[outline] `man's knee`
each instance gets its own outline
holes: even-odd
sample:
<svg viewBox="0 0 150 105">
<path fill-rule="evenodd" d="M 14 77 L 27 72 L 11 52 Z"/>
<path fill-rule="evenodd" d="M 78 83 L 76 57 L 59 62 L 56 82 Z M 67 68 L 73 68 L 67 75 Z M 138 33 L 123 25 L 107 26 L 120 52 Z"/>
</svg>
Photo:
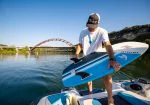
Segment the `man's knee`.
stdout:
<svg viewBox="0 0 150 105">
<path fill-rule="evenodd" d="M 103 80 L 111 80 L 112 79 L 111 75 L 107 75 L 103 77 Z"/>
</svg>

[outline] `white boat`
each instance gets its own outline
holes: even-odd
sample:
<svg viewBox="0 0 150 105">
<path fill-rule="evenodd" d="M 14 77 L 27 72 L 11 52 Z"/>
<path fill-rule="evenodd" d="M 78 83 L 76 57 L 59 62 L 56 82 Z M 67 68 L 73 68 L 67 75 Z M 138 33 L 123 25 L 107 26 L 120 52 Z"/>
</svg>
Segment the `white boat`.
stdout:
<svg viewBox="0 0 150 105">
<path fill-rule="evenodd" d="M 115 105 L 150 105 L 150 83 L 143 79 L 138 79 L 134 80 L 118 80 L 113 82 L 113 96 Z M 100 89 L 93 89 L 93 93 L 89 95 L 88 92 L 89 91 L 84 90 L 78 91 L 74 88 L 67 88 L 69 89 L 64 89 L 59 93 L 46 96 L 39 100 L 39 101 L 37 105 L 107 105 L 107 92 Z"/>
</svg>

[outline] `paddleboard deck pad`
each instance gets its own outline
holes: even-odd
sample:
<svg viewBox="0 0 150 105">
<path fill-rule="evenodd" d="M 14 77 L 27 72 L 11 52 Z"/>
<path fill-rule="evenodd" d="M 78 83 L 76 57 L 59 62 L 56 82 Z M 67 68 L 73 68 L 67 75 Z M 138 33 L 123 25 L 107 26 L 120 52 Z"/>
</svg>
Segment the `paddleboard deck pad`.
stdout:
<svg viewBox="0 0 150 105">
<path fill-rule="evenodd" d="M 83 84 L 105 76 L 114 72 L 116 71 L 111 67 L 112 68 L 108 68 L 109 61 L 109 57 L 104 47 L 103 49 L 102 47 L 101 52 L 94 52 L 84 57 L 83 57 L 78 60 L 76 60 L 76 63 L 73 63 L 66 68 L 63 72 L 62 76 L 62 80 L 65 87 L 71 87 Z M 124 43 L 120 43 L 113 45 L 112 46 L 115 53 L 114 55 L 116 59 L 116 60 L 119 64 L 120 62 L 121 68 L 125 66 L 139 57 L 148 49 L 148 44 L 143 43 L 139 42 L 122 42 Z"/>
</svg>

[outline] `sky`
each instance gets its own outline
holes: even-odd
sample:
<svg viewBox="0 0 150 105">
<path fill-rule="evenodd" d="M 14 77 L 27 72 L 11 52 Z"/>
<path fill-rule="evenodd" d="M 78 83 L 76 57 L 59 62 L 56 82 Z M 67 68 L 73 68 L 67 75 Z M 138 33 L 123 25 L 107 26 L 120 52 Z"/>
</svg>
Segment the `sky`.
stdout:
<svg viewBox="0 0 150 105">
<path fill-rule="evenodd" d="M 89 14 L 94 12 L 99 13 L 101 18 L 100 22 L 100 26 L 110 32 L 114 31 L 118 31 L 126 27 L 130 27 L 135 25 L 139 25 L 150 24 L 150 0 L 0 0 L 0 44 L 14 45 L 19 47 L 24 46 L 33 46 L 44 40 L 54 38 L 61 38 L 66 40 L 76 45 L 78 42 L 80 31 L 86 28 L 86 24 Z M 50 42 L 43 45 L 45 46 L 66 46 L 66 44 L 59 42 Z"/>
</svg>

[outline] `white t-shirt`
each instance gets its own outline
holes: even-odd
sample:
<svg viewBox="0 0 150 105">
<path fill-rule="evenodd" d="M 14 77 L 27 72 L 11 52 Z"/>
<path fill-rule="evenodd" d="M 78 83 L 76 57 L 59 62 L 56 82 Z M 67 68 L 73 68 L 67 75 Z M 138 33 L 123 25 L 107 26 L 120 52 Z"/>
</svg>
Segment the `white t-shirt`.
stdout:
<svg viewBox="0 0 150 105">
<path fill-rule="evenodd" d="M 93 52 L 99 52 L 101 50 L 102 46 L 102 42 L 106 42 L 109 41 L 108 32 L 104 29 L 99 27 L 98 26 L 94 32 L 89 32 L 88 28 L 85 29 L 81 31 L 79 39 L 79 43 L 82 44 L 83 50 L 84 55 L 87 55 Z"/>
</svg>

